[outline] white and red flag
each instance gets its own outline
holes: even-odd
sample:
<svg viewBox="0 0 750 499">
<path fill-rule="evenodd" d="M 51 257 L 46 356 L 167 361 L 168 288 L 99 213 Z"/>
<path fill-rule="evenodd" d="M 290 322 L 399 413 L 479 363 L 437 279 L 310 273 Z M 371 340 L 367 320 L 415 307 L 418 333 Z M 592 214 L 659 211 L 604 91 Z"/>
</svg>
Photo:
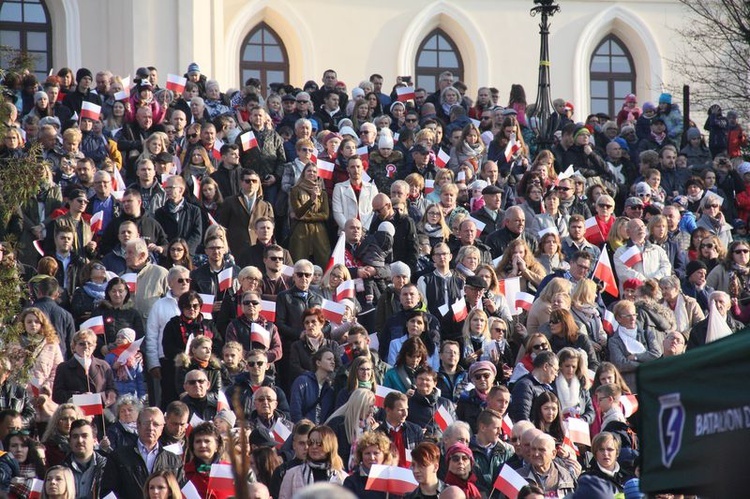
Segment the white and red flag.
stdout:
<svg viewBox="0 0 750 499">
<path fill-rule="evenodd" d="M 40 499 L 42 494 L 44 485 L 44 481 L 36 478 L 33 478 L 31 482 L 28 499 Z"/>
<path fill-rule="evenodd" d="M 217 412 L 224 410 L 231 411 L 231 407 L 225 393 L 221 390 L 219 390 L 217 398 Z"/>
<path fill-rule="evenodd" d="M 499 491 L 506 496 L 510 498 L 514 498 L 518 496 L 519 491 L 525 486 L 528 485 L 528 481 L 521 476 L 517 471 L 507 464 L 505 463 L 493 485 L 493 488 Z"/>
<path fill-rule="evenodd" d="M 441 168 L 445 168 L 450 159 L 450 155 L 441 148 L 439 148 L 436 156 L 435 163 L 436 167 Z"/>
<path fill-rule="evenodd" d="M 317 166 L 318 172 L 318 176 L 324 179 L 330 180 L 333 178 L 333 174 L 335 166 L 334 163 L 330 162 L 320 159 L 318 159 Z"/>
<path fill-rule="evenodd" d="M 435 422 L 441 431 L 445 431 L 447 427 L 455 421 L 453 417 L 444 405 L 440 405 L 438 409 L 435 413 L 434 418 Z"/>
<path fill-rule="evenodd" d="M 248 131 L 241 135 L 240 138 L 243 151 L 247 151 L 252 149 L 258 147 L 257 139 L 253 131 Z"/>
<path fill-rule="evenodd" d="M 396 90 L 397 96 L 397 100 L 401 102 L 405 102 L 411 100 L 415 100 L 415 87 L 397 87 Z"/>
<path fill-rule="evenodd" d="M 471 216 L 467 218 L 472 221 L 475 224 L 476 228 L 475 233 L 476 233 L 476 237 L 479 238 L 484 230 L 486 226 L 486 223 L 482 222 L 479 220 Z"/>
<path fill-rule="evenodd" d="M 178 75 L 172 74 L 168 74 L 167 78 L 166 87 L 167 89 L 180 94 L 184 92 L 187 80 L 186 78 Z"/>
<path fill-rule="evenodd" d="M 504 435 L 511 435 L 512 430 L 513 426 L 513 423 L 509 415 L 506 414 L 503 418 L 502 421 L 502 431 Z"/>
<path fill-rule="evenodd" d="M 128 99 L 129 98 L 129 94 L 126 90 L 122 90 L 113 94 L 113 99 L 116 101 L 123 101 Z"/>
<path fill-rule="evenodd" d="M 282 423 L 281 418 L 278 418 L 276 422 L 271 429 L 274 439 L 277 443 L 277 448 L 283 445 L 291 435 L 291 431 Z"/>
<path fill-rule="evenodd" d="M 516 134 L 512 134 L 504 152 L 507 163 L 510 162 L 513 157 L 521 150 L 521 143 L 517 139 Z"/>
<path fill-rule="evenodd" d="M 615 316 L 613 312 L 607 309 L 606 308 L 604 314 L 602 318 L 602 324 L 605 330 L 609 335 L 613 334 L 617 324 Z"/>
<path fill-rule="evenodd" d="M 434 191 L 434 179 L 425 179 L 425 183 L 424 192 L 425 195 L 430 193 Z"/>
<path fill-rule="evenodd" d="M 513 304 L 513 315 L 517 315 L 521 313 L 521 310 L 515 306 L 517 293 L 520 293 L 520 277 L 513 277 L 500 280 L 498 284 L 500 292 L 504 295 L 508 304 Z"/>
<path fill-rule="evenodd" d="M 127 348 L 118 355 L 117 362 L 120 364 L 124 364 L 133 356 L 139 351 L 141 345 L 145 338 L 141 338 L 136 340 L 127 346 Z"/>
<path fill-rule="evenodd" d="M 218 282 L 219 280 L 218 286 L 220 291 L 225 291 L 231 288 L 232 284 L 233 276 L 233 267 L 229 267 L 219 273 L 218 278 Z"/>
<path fill-rule="evenodd" d="M 637 412 L 639 408 L 639 403 L 636 395 L 632 394 L 623 394 L 620 398 L 620 404 L 622 405 L 623 409 L 624 416 L 627 418 Z"/>
<path fill-rule="evenodd" d="M 325 269 L 325 273 L 326 272 L 331 269 L 334 265 L 339 264 L 345 264 L 345 260 L 346 250 L 345 245 L 346 241 L 344 231 L 339 236 L 339 238 L 332 252 L 331 256 Z"/>
<path fill-rule="evenodd" d="M 346 312 L 346 306 L 342 304 L 329 300 L 323 299 L 322 304 L 321 310 L 326 319 L 334 323 L 339 324 L 343 321 L 343 316 Z"/>
<path fill-rule="evenodd" d="M 520 308 L 527 311 L 527 312 L 531 310 L 534 300 L 534 295 L 524 292 L 519 292 L 516 294 L 515 305 L 516 309 Z"/>
<path fill-rule="evenodd" d="M 211 465 L 211 469 L 209 475 L 209 488 L 217 490 L 234 491 L 234 473 L 233 475 L 231 464 L 226 463 L 215 463 Z"/>
<path fill-rule="evenodd" d="M 102 230 L 103 226 L 104 211 L 98 211 L 92 215 L 89 221 L 90 228 L 92 233 L 96 234 Z"/>
<path fill-rule="evenodd" d="M 253 323 L 251 327 L 251 342 L 261 343 L 267 350 L 270 346 L 271 340 L 271 333 L 259 324 Z"/>
<path fill-rule="evenodd" d="M 451 307 L 453 315 L 454 322 L 460 322 L 466 319 L 468 315 L 468 311 L 464 297 L 460 297 Z"/>
<path fill-rule="evenodd" d="M 605 244 L 602 250 L 598 261 L 593 272 L 593 277 L 598 278 L 604 285 L 604 291 L 615 297 L 619 297 L 619 291 L 617 287 L 614 274 L 607 250 L 607 245 Z"/>
<path fill-rule="evenodd" d="M 215 296 L 211 294 L 199 294 L 203 302 L 203 304 L 201 308 L 201 312 L 206 319 L 212 319 L 213 306 L 215 300 Z"/>
<path fill-rule="evenodd" d="M 372 465 L 368 477 L 365 490 L 379 491 L 400 496 L 406 495 L 414 490 L 419 485 L 410 469 L 397 466 L 379 465 Z"/>
<path fill-rule="evenodd" d="M 351 280 L 344 281 L 337 287 L 336 291 L 335 300 L 339 302 L 344 299 L 348 298 L 350 299 L 354 299 L 356 292 L 355 285 L 355 281 L 350 279 Z"/>
<path fill-rule="evenodd" d="M 569 437 L 575 443 L 579 443 L 587 446 L 591 446 L 591 440 L 589 426 L 583 419 L 573 418 L 572 417 L 566 419 Z"/>
<path fill-rule="evenodd" d="M 132 273 L 127 273 L 120 276 L 125 282 L 131 294 L 135 294 L 137 290 L 137 282 L 138 274 L 130 272 Z"/>
<path fill-rule="evenodd" d="M 192 481 L 188 480 L 181 490 L 183 498 L 186 499 L 203 499 L 203 498 L 195 486 Z"/>
<path fill-rule="evenodd" d="M 261 310 L 259 315 L 265 319 L 270 322 L 275 322 L 276 316 L 276 302 L 267 300 L 261 300 Z"/>
<path fill-rule="evenodd" d="M 97 316 L 91 318 L 84 322 L 80 326 L 80 330 L 87 329 L 92 330 L 95 334 L 99 335 L 103 335 L 105 331 L 104 328 L 104 323 L 103 316 Z"/>
<path fill-rule="evenodd" d="M 94 416 L 103 414 L 102 397 L 100 393 L 87 393 L 83 394 L 76 394 L 72 396 L 72 403 L 78 407 L 86 416 Z"/>
<path fill-rule="evenodd" d="M 585 232 L 584 237 L 587 239 L 592 239 L 596 240 L 602 237 L 601 229 L 599 227 L 595 217 L 591 217 L 586 219 L 584 224 L 585 228 Z"/>
<path fill-rule="evenodd" d="M 632 268 L 638 263 L 643 261 L 643 256 L 641 251 L 637 245 L 632 245 L 619 256 L 619 258 L 627 267 Z"/>
<path fill-rule="evenodd" d="M 83 101 L 82 104 L 80 117 L 81 119 L 86 118 L 90 119 L 94 121 L 98 121 L 101 113 L 101 106 L 87 101 Z"/>
<path fill-rule="evenodd" d="M 376 398 L 375 405 L 380 408 L 384 407 L 384 400 L 388 393 L 394 392 L 398 392 L 398 390 L 391 389 L 379 384 L 376 386 L 375 397 Z"/>
</svg>

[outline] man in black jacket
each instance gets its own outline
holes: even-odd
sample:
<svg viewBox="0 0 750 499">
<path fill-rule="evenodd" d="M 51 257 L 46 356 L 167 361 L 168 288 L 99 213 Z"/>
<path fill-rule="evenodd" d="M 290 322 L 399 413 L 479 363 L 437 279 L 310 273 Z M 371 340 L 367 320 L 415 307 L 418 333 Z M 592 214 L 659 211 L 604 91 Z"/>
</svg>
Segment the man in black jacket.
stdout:
<svg viewBox="0 0 750 499">
<path fill-rule="evenodd" d="M 135 172 L 136 160 L 143 151 L 143 145 L 146 139 L 153 131 L 153 115 L 150 107 L 139 107 L 135 115 L 135 123 L 126 124 L 116 136 L 118 149 L 122 154 L 124 163 L 125 177 L 126 182 L 131 183 L 137 180 Z"/>
<path fill-rule="evenodd" d="M 406 420 L 408 416 L 409 408 L 408 399 L 406 395 L 402 393 L 394 391 L 387 394 L 384 401 L 384 417 L 380 424 L 376 430 L 383 433 L 388 436 L 397 452 L 398 458 L 398 463 L 393 463 L 403 467 L 407 466 L 406 455 L 406 450 L 413 450 L 424 438 L 423 432 L 421 427 Z"/>
<path fill-rule="evenodd" d="M 502 209 L 503 202 L 502 197 L 503 190 L 499 187 L 495 185 L 489 185 L 482 190 L 483 199 L 485 203 L 483 207 L 471 213 L 471 217 L 485 224 L 485 225 L 479 237 L 482 241 L 487 236 L 503 227 L 504 212 Z"/>
<path fill-rule="evenodd" d="M 166 204 L 156 211 L 155 218 L 164 229 L 170 241 L 176 238 L 186 239 L 191 255 L 195 255 L 197 247 L 201 240 L 203 231 L 201 213 L 198 207 L 187 202 L 184 197 L 186 182 L 181 176 L 171 176 L 166 183 L 167 199 Z"/>
<path fill-rule="evenodd" d="M 108 457 L 94 450 L 96 429 L 93 423 L 83 419 L 78 419 L 71 424 L 70 433 L 70 450 L 62 465 L 70 469 L 74 477 L 76 497 L 89 497 L 93 492 L 98 492 Z"/>
<path fill-rule="evenodd" d="M 132 186 L 125 191 L 120 201 L 122 212 L 119 216 L 115 217 L 106 228 L 100 242 L 100 250 L 102 254 L 106 254 L 118 246 L 118 236 L 119 226 L 126 221 L 134 221 L 140 235 L 147 243 L 149 251 L 157 256 L 165 253 L 168 243 L 167 236 L 163 228 L 152 216 L 148 214 L 143 210 L 141 192 Z"/>
<path fill-rule="evenodd" d="M 512 206 L 506 210 L 503 228 L 494 232 L 485 238 L 485 243 L 490 247 L 492 259 L 496 258 L 502 255 L 510 243 L 515 239 L 522 238 L 527 244 L 532 252 L 535 253 L 538 244 L 534 236 L 525 231 L 526 223 L 524 210 L 517 206 Z"/>
<path fill-rule="evenodd" d="M 181 457 L 163 449 L 158 442 L 165 424 L 164 416 L 159 408 L 150 407 L 141 411 L 138 417 L 137 426 L 138 439 L 136 447 L 120 447 L 109 456 L 104 472 L 100 496 L 104 497 L 112 491 L 120 499 L 142 499 L 145 482 L 150 474 L 156 471 L 167 470 L 174 473 L 181 487 L 184 483 L 183 466 Z"/>
<path fill-rule="evenodd" d="M 289 407 L 287 399 L 281 388 L 276 385 L 273 377 L 267 374 L 269 366 L 265 352 L 262 350 L 251 350 L 246 357 L 246 361 L 247 371 L 238 375 L 232 385 L 226 389 L 225 394 L 237 413 L 239 409 L 234 403 L 234 397 L 238 396 L 245 414 L 250 415 L 255 409 L 253 402 L 253 395 L 261 387 L 269 387 L 275 392 L 276 400 L 274 407 L 275 412 L 278 411 L 286 417 L 289 415 Z"/>
<path fill-rule="evenodd" d="M 386 194 L 380 193 L 373 198 L 372 205 L 374 215 L 371 223 L 369 233 L 375 233 L 378 229 L 380 223 L 384 221 L 388 221 L 392 223 L 395 229 L 395 234 L 393 238 L 393 261 L 402 261 L 408 265 L 412 272 L 416 272 L 417 255 L 419 254 L 418 249 L 416 229 L 414 222 L 406 215 L 402 215 L 396 212 L 389 197 Z"/>
</svg>

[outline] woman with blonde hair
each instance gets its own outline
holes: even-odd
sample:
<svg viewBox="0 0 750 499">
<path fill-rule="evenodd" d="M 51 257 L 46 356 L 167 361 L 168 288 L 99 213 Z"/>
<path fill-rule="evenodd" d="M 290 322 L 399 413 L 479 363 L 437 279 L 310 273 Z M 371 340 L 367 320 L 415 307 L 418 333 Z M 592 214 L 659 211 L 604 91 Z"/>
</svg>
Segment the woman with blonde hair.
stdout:
<svg viewBox="0 0 750 499">
<path fill-rule="evenodd" d="M 41 441 L 45 448 L 46 463 L 48 467 L 62 464 L 67 454 L 71 451 L 69 438 L 71 425 L 75 420 L 84 418 L 83 412 L 75 405 L 71 403 L 65 403 L 58 405 L 51 417 L 41 438 Z"/>
<path fill-rule="evenodd" d="M 581 323 L 585 326 L 593 347 L 601 361 L 601 353 L 606 346 L 607 340 L 607 334 L 603 326 L 601 318 L 601 313 L 597 305 L 598 291 L 597 285 L 593 280 L 585 278 L 578 282 L 573 289 L 571 300 L 571 311 L 576 321 Z"/>
<path fill-rule="evenodd" d="M 301 489 L 308 485 L 319 482 L 327 482 L 342 485 L 346 477 L 342 460 L 339 456 L 339 447 L 336 435 L 332 429 L 327 426 L 317 426 L 310 431 L 308 438 L 308 450 L 306 459 L 302 464 L 291 469 L 285 474 L 280 488 L 279 499 L 290 499 Z"/>
<path fill-rule="evenodd" d="M 289 197 L 290 205 L 291 233 L 289 243 L 289 249 L 292 256 L 295 261 L 306 258 L 310 258 L 315 263 L 322 266 L 326 264 L 331 253 L 330 243 L 328 237 L 326 223 L 330 215 L 328 196 L 322 195 L 325 191 L 323 180 L 318 175 L 318 170 L 316 164 L 310 163 L 304 167 L 300 178 L 290 192 Z"/>
<path fill-rule="evenodd" d="M 489 315 L 504 318 L 507 322 L 512 322 L 512 311 L 504 295 L 500 292 L 499 281 L 494 269 L 490 264 L 480 264 L 477 268 L 475 274 L 484 281 L 487 288 L 482 298 L 482 304 L 483 308 Z"/>
<path fill-rule="evenodd" d="M 357 497 L 363 499 L 386 499 L 389 497 L 387 493 L 367 490 L 366 486 L 372 465 L 390 465 L 395 464 L 391 448 L 392 444 L 390 438 L 385 434 L 381 432 L 370 431 L 364 434 L 361 439 L 357 442 L 356 453 L 357 466 L 345 480 L 343 484 L 344 488 L 350 490 Z"/>
<path fill-rule="evenodd" d="M 440 196 L 443 186 L 454 183 L 454 174 L 452 170 L 446 168 L 438 170 L 434 178 L 433 191 L 424 195 L 428 203 L 439 203 L 440 199 Z"/>
<path fill-rule="evenodd" d="M 527 244 L 521 237 L 510 242 L 496 268 L 496 274 L 499 279 L 503 279 L 513 277 L 520 277 L 520 290 L 524 292 L 535 293 L 538 285 L 546 274 L 544 267 L 535 259 Z"/>
<path fill-rule="evenodd" d="M 539 332 L 542 325 L 549 321 L 550 313 L 554 310 L 570 307 L 571 282 L 561 277 L 556 277 L 551 280 L 542 290 L 529 311 L 526 325 L 528 334 Z"/>
<path fill-rule="evenodd" d="M 483 310 L 477 309 L 473 309 L 468 315 L 464 322 L 462 330 L 462 336 L 463 349 L 461 362 L 464 368 L 468 370 L 471 364 L 477 361 L 490 359 L 490 352 L 493 347 L 489 326 L 489 322 L 487 314 Z"/>
<path fill-rule="evenodd" d="M 189 156 L 183 161 L 181 175 L 184 179 L 186 184 L 184 196 L 194 202 L 198 199 L 195 195 L 195 183 L 201 184 L 205 178 L 210 178 L 210 176 L 215 170 L 210 157 L 206 149 L 202 145 L 197 145 L 190 150 Z M 199 196 L 201 191 L 198 191 Z"/>
<path fill-rule="evenodd" d="M 515 367 L 508 383 L 513 384 L 519 379 L 533 370 L 533 361 L 540 352 L 545 351 L 551 351 L 551 346 L 549 341 L 543 333 L 537 332 L 535 333 L 530 333 L 518 353 Z"/>
<path fill-rule="evenodd" d="M 594 419 L 594 409 L 589 391 L 588 368 L 586 356 L 582 351 L 568 346 L 557 352 L 560 370 L 555 381 L 556 392 L 560 400 L 564 418 L 573 417 L 582 419 L 589 425 Z"/>
<path fill-rule="evenodd" d="M 379 425 L 375 417 L 377 410 L 374 391 L 367 388 L 358 388 L 352 391 L 347 402 L 334 411 L 325 423 L 333 429 L 338 441 L 339 453 L 347 470 L 352 468 L 354 457 L 351 451 L 365 432 L 375 430 Z"/>
<path fill-rule="evenodd" d="M 420 222 L 417 223 L 417 232 L 429 236 L 431 247 L 440 242 L 447 243 L 451 233 L 450 228 L 447 224 L 443 213 L 438 204 L 430 204 L 427 208 Z"/>
<path fill-rule="evenodd" d="M 43 489 L 41 496 L 42 499 L 76 499 L 76 486 L 73 474 L 70 468 L 63 466 L 57 465 L 49 468 L 46 474 L 44 482 Z"/>
</svg>

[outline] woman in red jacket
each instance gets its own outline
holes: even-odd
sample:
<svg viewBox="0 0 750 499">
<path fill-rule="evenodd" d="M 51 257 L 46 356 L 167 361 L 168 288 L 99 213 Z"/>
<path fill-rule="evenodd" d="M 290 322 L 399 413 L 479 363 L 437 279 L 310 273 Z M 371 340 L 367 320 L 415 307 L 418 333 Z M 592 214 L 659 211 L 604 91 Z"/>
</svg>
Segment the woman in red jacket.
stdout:
<svg viewBox="0 0 750 499">
<path fill-rule="evenodd" d="M 212 422 L 204 422 L 195 427 L 192 431 L 189 438 L 187 460 L 184 466 L 185 479 L 191 482 L 195 487 L 200 497 L 207 499 L 226 499 L 235 495 L 233 477 L 226 477 L 215 470 L 214 476 L 210 476 L 213 464 L 223 465 L 224 471 L 231 471 L 231 466 L 229 462 L 222 459 L 224 455 L 224 444 L 220 432 Z"/>
</svg>

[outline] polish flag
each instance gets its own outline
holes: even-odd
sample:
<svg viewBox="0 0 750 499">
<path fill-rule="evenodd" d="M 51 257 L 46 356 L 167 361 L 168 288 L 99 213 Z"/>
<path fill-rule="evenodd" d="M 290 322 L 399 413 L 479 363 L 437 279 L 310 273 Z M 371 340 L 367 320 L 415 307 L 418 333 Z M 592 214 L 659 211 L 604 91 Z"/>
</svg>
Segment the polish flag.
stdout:
<svg viewBox="0 0 750 499">
<path fill-rule="evenodd" d="M 524 292 L 520 292 L 516 294 L 515 305 L 516 309 L 520 308 L 527 311 L 527 312 L 531 310 L 535 297 L 528 293 Z"/>
<path fill-rule="evenodd" d="M 209 226 L 215 225 L 219 225 L 218 223 L 213 216 L 209 213 L 207 213 L 209 221 Z"/>
<path fill-rule="evenodd" d="M 103 220 L 104 214 L 103 210 L 97 212 L 93 214 L 89 221 L 91 231 L 95 234 L 101 231 L 103 227 Z"/>
<path fill-rule="evenodd" d="M 281 447 L 287 440 L 291 436 L 291 432 L 282 422 L 280 418 L 276 422 L 271 429 L 274 440 L 277 442 L 277 447 Z"/>
<path fill-rule="evenodd" d="M 441 405 L 436 412 L 434 416 L 435 423 L 437 424 L 441 431 L 445 431 L 447 427 L 456 421 L 454 419 L 444 405 Z"/>
<path fill-rule="evenodd" d="M 123 87 L 123 88 L 127 89 L 131 88 L 131 76 L 129 75 L 121 79 L 121 83 Z"/>
<path fill-rule="evenodd" d="M 453 313 L 453 318 L 454 322 L 460 322 L 466 319 L 468 315 L 468 311 L 465 300 L 462 296 L 456 302 L 451 305 L 451 309 Z"/>
<path fill-rule="evenodd" d="M 195 486 L 192 481 L 188 481 L 181 490 L 184 499 L 203 499 L 203 498 Z"/>
<path fill-rule="evenodd" d="M 145 338 L 141 338 L 128 345 L 127 348 L 118 355 L 117 362 L 120 364 L 124 364 L 139 351 L 141 345 Z"/>
<path fill-rule="evenodd" d="M 540 240 L 543 237 L 548 234 L 554 234 L 559 235 L 559 233 L 556 227 L 546 227 L 538 232 L 538 236 Z"/>
<path fill-rule="evenodd" d="M 396 89 L 397 97 L 397 101 L 405 102 L 411 100 L 415 100 L 415 91 L 414 87 L 399 87 Z"/>
<path fill-rule="evenodd" d="M 276 316 L 276 301 L 261 300 L 261 310 L 259 315 L 265 319 L 270 322 L 275 322 Z"/>
<path fill-rule="evenodd" d="M 101 106 L 87 101 L 83 101 L 82 104 L 80 117 L 81 119 L 86 118 L 90 119 L 94 121 L 98 121 L 101 113 Z"/>
<path fill-rule="evenodd" d="M 518 496 L 519 491 L 528 484 L 527 480 L 523 478 L 520 474 L 509 465 L 504 464 L 498 476 L 493 485 L 493 489 L 500 491 L 501 493 L 510 498 L 514 498 Z"/>
<path fill-rule="evenodd" d="M 317 163 L 318 172 L 318 176 L 324 179 L 330 180 L 333 178 L 333 174 L 335 166 L 334 163 L 329 162 L 321 159 L 319 159 Z"/>
<path fill-rule="evenodd" d="M 132 273 L 127 273 L 120 276 L 125 282 L 130 291 L 131 295 L 136 293 L 137 289 L 137 282 L 138 274 L 130 272 Z"/>
<path fill-rule="evenodd" d="M 224 410 L 231 411 L 231 407 L 229 402 L 225 394 L 222 390 L 219 390 L 217 400 L 217 412 Z"/>
<path fill-rule="evenodd" d="M 595 376 L 596 372 L 590 369 L 587 369 L 587 374 L 586 372 L 587 379 L 589 382 L 590 386 L 594 384 Z"/>
<path fill-rule="evenodd" d="M 198 176 L 192 175 L 191 176 L 193 180 L 193 185 L 192 192 L 195 198 L 196 198 L 200 199 L 201 187 L 201 181 Z"/>
<path fill-rule="evenodd" d="M 254 323 L 251 326 L 251 342 L 255 342 L 260 343 L 267 349 L 269 348 L 271 341 L 271 333 L 264 328 L 260 324 Z"/>
<path fill-rule="evenodd" d="M 470 216 L 468 219 L 475 223 L 476 229 L 476 238 L 480 237 L 486 226 L 486 223 L 484 223 L 475 218 Z"/>
<path fill-rule="evenodd" d="M 637 245 L 631 246 L 618 257 L 627 267 L 632 268 L 638 263 L 643 261 L 643 257 L 641 252 Z"/>
<path fill-rule="evenodd" d="M 434 191 L 434 185 L 435 183 L 433 179 L 425 179 L 424 194 L 426 195 Z"/>
<path fill-rule="evenodd" d="M 335 301 L 339 302 L 343 299 L 347 298 L 354 299 L 356 293 L 355 288 L 355 284 L 354 280 L 348 280 L 342 282 L 336 289 Z"/>
<path fill-rule="evenodd" d="M 288 265 L 282 264 L 281 269 L 281 274 L 285 277 L 290 278 L 293 276 L 294 272 L 294 267 Z"/>
<path fill-rule="evenodd" d="M 362 146 L 358 148 L 357 148 L 356 152 L 357 154 L 363 162 L 364 163 L 369 163 L 369 150 L 367 146 Z"/>
<path fill-rule="evenodd" d="M 596 240 L 602 237 L 602 234 L 595 217 L 592 217 L 585 220 L 585 232 L 584 237 L 587 239 L 592 239 Z"/>
<path fill-rule="evenodd" d="M 167 78 L 166 87 L 169 90 L 171 90 L 176 93 L 181 94 L 184 92 L 187 80 L 186 78 L 178 75 L 172 74 L 168 74 Z"/>
<path fill-rule="evenodd" d="M 325 273 L 326 272 L 331 269 L 334 265 L 339 264 L 345 264 L 345 234 L 346 233 L 342 232 L 332 252 L 331 256 L 325 269 Z"/>
<path fill-rule="evenodd" d="M 520 142 L 518 142 L 515 134 L 512 134 L 504 152 L 505 156 L 506 162 L 510 162 L 513 157 L 521 150 L 521 146 Z"/>
<path fill-rule="evenodd" d="M 31 484 L 28 496 L 28 499 L 40 499 L 42 494 L 44 485 L 44 481 L 39 479 L 33 478 Z"/>
<path fill-rule="evenodd" d="M 628 418 L 639 410 L 639 403 L 636 395 L 630 394 L 623 394 L 620 398 L 620 402 L 623 408 L 624 417 Z"/>
<path fill-rule="evenodd" d="M 243 151 L 247 151 L 254 148 L 258 147 L 258 143 L 253 131 L 248 131 L 241 135 L 240 138 Z"/>
<path fill-rule="evenodd" d="M 457 183 L 461 182 L 465 182 L 466 178 L 466 175 L 464 171 L 462 170 L 456 174 L 456 177 L 455 182 Z"/>
<path fill-rule="evenodd" d="M 602 323 L 605 330 L 609 335 L 613 334 L 617 324 L 615 316 L 613 312 L 607 309 L 606 308 L 604 314 L 602 318 Z"/>
<path fill-rule="evenodd" d="M 100 393 L 87 393 L 85 394 L 76 394 L 72 396 L 72 403 L 81 409 L 84 414 L 88 416 L 94 416 L 103 414 L 102 398 Z"/>
<path fill-rule="evenodd" d="M 591 446 L 591 442 L 589 426 L 584 420 L 576 418 L 568 418 L 566 421 L 569 435 L 571 440 L 575 443 L 579 443 L 587 446 Z"/>
<path fill-rule="evenodd" d="M 394 392 L 398 392 L 398 390 L 391 389 L 379 384 L 376 386 L 375 397 L 375 405 L 380 408 L 384 407 L 384 400 L 388 393 Z"/>
<path fill-rule="evenodd" d="M 339 324 L 343 321 L 343 316 L 346 312 L 346 306 L 342 304 L 329 300 L 323 299 L 322 307 L 321 310 L 325 318 L 334 323 Z"/>
<path fill-rule="evenodd" d="M 394 133 L 393 137 L 394 141 L 394 143 L 398 143 L 400 135 L 399 133 Z"/>
<path fill-rule="evenodd" d="M 124 91 L 117 92 L 113 95 L 113 99 L 116 101 L 124 101 L 128 99 L 129 98 L 129 94 L 127 91 L 123 90 Z"/>
<path fill-rule="evenodd" d="M 185 345 L 185 349 L 184 354 L 189 357 L 190 353 L 190 346 L 195 337 L 193 333 L 190 333 L 186 340 Z"/>
<path fill-rule="evenodd" d="M 604 291 L 615 297 L 619 297 L 619 292 L 616 283 L 614 274 L 607 250 L 607 245 L 605 244 L 602 250 L 598 261 L 593 272 L 593 277 L 597 278 L 604 283 Z"/>
<path fill-rule="evenodd" d="M 194 412 L 190 419 L 188 425 L 188 431 L 192 431 L 192 427 L 193 429 L 205 421 L 195 414 Z"/>
<path fill-rule="evenodd" d="M 502 421 L 502 431 L 504 435 L 511 435 L 513 424 L 512 420 L 509 415 L 506 414 L 503 418 Z"/>
<path fill-rule="evenodd" d="M 184 451 L 182 445 L 178 442 L 176 443 L 164 446 L 163 449 L 176 455 L 181 456 L 183 455 Z"/>
<path fill-rule="evenodd" d="M 30 382 L 29 382 L 31 389 L 32 395 L 37 398 L 40 394 L 41 386 L 41 382 L 36 378 L 31 378 Z"/>
<path fill-rule="evenodd" d="M 312 163 L 317 165 L 317 159 L 318 161 L 317 154 L 317 150 L 314 149 L 312 153 L 311 154 L 311 161 Z"/>
<path fill-rule="evenodd" d="M 231 288 L 232 284 L 233 276 L 233 267 L 228 267 L 230 268 L 225 269 L 219 273 L 218 277 L 219 283 L 219 291 L 225 291 Z"/>
<path fill-rule="evenodd" d="M 573 166 L 571 163 L 566 170 L 558 175 L 558 182 L 561 180 L 572 177 L 573 176 L 575 172 L 574 171 Z"/>
<path fill-rule="evenodd" d="M 42 240 L 34 240 L 32 244 L 37 252 L 40 256 L 44 256 L 44 252 L 42 246 Z"/>
<path fill-rule="evenodd" d="M 119 170 L 120 169 L 115 168 L 112 178 L 112 190 L 115 192 L 124 192 L 126 188 L 125 182 Z"/>
<path fill-rule="evenodd" d="M 97 316 L 91 318 L 80 325 L 80 330 L 88 329 L 92 330 L 95 334 L 100 335 L 104 335 L 104 323 L 103 316 Z"/>
<path fill-rule="evenodd" d="M 231 464 L 225 463 L 215 463 L 211 465 L 209 477 L 209 488 L 217 490 L 234 491 L 234 473 L 233 475 Z"/>
<path fill-rule="evenodd" d="M 206 319 L 212 319 L 212 315 L 213 307 L 215 299 L 215 296 L 211 294 L 199 294 L 203 302 L 203 304 L 201 308 L 201 312 Z"/>
<path fill-rule="evenodd" d="M 504 295 L 508 304 L 516 304 L 516 297 L 519 292 L 520 294 L 520 277 L 513 277 L 500 280 L 499 285 L 500 292 Z M 513 315 L 517 315 L 521 313 L 521 309 L 515 306 Z"/>
<path fill-rule="evenodd" d="M 410 469 L 397 466 L 379 465 L 376 464 L 371 466 L 366 485 L 365 490 L 379 491 L 400 496 L 406 495 L 416 489 L 419 485 Z"/>
<path fill-rule="evenodd" d="M 438 151 L 435 162 L 437 168 L 445 168 L 447 164 L 450 159 L 450 155 L 447 153 L 441 148 L 439 148 Z"/>
</svg>

